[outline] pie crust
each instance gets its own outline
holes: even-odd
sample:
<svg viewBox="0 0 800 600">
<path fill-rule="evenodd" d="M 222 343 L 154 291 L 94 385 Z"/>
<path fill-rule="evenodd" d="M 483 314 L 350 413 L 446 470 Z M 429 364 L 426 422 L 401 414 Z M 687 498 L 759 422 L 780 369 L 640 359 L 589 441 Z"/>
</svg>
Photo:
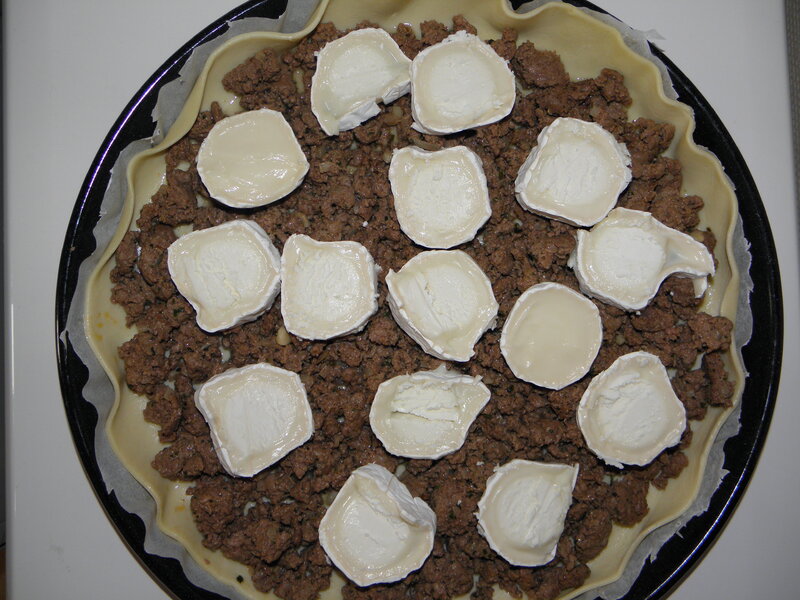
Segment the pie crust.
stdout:
<svg viewBox="0 0 800 600">
<path fill-rule="evenodd" d="M 104 428 L 111 445 L 126 467 L 154 498 L 158 509 L 157 527 L 181 542 L 199 565 L 249 598 L 273 597 L 254 590 L 244 566 L 204 547 L 191 515 L 186 489 L 190 484 L 165 480 L 149 464 L 161 447 L 155 426 L 142 419 L 146 399 L 132 393 L 124 384 L 123 366 L 116 349 L 136 332 L 124 327 L 125 315 L 121 307 L 112 303 L 109 274 L 114 265 L 114 251 L 158 186 L 165 171 L 164 151 L 190 129 L 199 111 L 208 110 L 213 100 L 231 109 L 236 99 L 222 88 L 221 76 L 264 47 L 285 51 L 311 32 L 319 22 L 332 22 L 341 30 L 366 20 L 391 30 L 399 22 L 412 23 L 418 33 L 420 20 L 436 20 L 449 24 L 455 14 L 463 14 L 477 29 L 482 39 L 498 39 L 503 28 L 512 27 L 519 32 L 518 44 L 531 39 L 539 49 L 556 50 L 572 79 L 596 76 L 604 66 L 621 72 L 633 100 L 628 118 L 646 117 L 675 125 L 676 132 L 667 154 L 683 164 L 683 193 L 700 195 L 705 201 L 699 229 L 711 228 L 717 235 L 717 270 L 700 310 L 735 320 L 739 294 L 739 275 L 733 260 L 734 227 L 738 216 L 736 196 L 717 158 L 693 142 L 694 122 L 690 108 L 666 96 L 660 70 L 654 63 L 628 48 L 619 31 L 579 9 L 555 1 L 524 14 L 513 13 L 505 0 L 384 0 L 366 3 L 359 0 L 323 0 L 304 29 L 296 34 L 251 33 L 230 40 L 212 54 L 178 118 L 159 145 L 134 157 L 128 168 L 128 192 L 119 227 L 89 281 L 84 325 L 91 345 L 115 387 L 116 403 Z M 632 528 L 614 527 L 607 548 L 589 563 L 592 573 L 583 586 L 559 597 L 565 600 L 619 578 L 637 546 L 650 531 L 678 517 L 691 505 L 700 488 L 709 451 L 722 424 L 733 410 L 710 407 L 705 420 L 693 422 L 694 440 L 686 452 L 690 465 L 662 491 L 651 486 L 648 498 L 649 514 Z M 745 377 L 736 352 L 729 351 L 725 356 L 726 366 L 735 385 L 734 402 L 741 396 Z M 337 576 L 334 572 L 331 588 L 321 596 L 327 598 L 338 597 Z M 510 598 L 507 593 L 496 589 L 495 598 Z"/>
</svg>

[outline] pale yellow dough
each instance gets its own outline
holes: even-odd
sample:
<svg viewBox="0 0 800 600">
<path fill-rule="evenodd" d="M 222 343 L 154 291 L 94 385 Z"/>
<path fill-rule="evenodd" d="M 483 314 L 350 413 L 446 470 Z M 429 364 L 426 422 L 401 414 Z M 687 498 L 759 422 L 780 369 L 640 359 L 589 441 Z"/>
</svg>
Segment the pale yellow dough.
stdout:
<svg viewBox="0 0 800 600">
<path fill-rule="evenodd" d="M 716 250 L 718 269 L 704 300 L 704 311 L 735 319 L 740 279 L 732 260 L 733 229 L 738 215 L 735 195 L 717 159 L 692 141 L 694 125 L 690 108 L 664 96 L 660 74 L 655 64 L 627 49 L 619 32 L 567 4 L 551 3 L 523 15 L 513 14 L 505 0 L 323 0 L 305 29 L 297 34 L 251 33 L 233 39 L 213 53 L 176 123 L 161 144 L 132 159 L 128 173 L 129 193 L 118 230 L 91 279 L 85 315 L 86 330 L 91 344 L 115 386 L 117 401 L 105 429 L 115 451 L 133 475 L 150 491 L 158 506 L 158 527 L 181 542 L 199 565 L 249 598 L 267 598 L 253 588 L 245 567 L 205 548 L 193 523 L 184 485 L 163 479 L 149 466 L 153 455 L 160 449 L 156 428 L 144 421 L 141 411 L 145 401 L 125 388 L 121 361 L 117 356 L 117 347 L 135 332 L 125 329 L 122 308 L 110 303 L 110 273 L 116 246 L 158 186 L 165 171 L 164 151 L 190 128 L 200 110 L 206 110 L 215 99 L 228 108 L 236 102 L 220 85 L 223 74 L 266 46 L 281 51 L 296 44 L 320 22 L 332 21 L 340 29 L 367 20 L 392 31 L 398 23 L 411 23 L 417 30 L 421 20 L 436 20 L 449 24 L 455 14 L 463 14 L 477 29 L 481 39 L 499 38 L 503 28 L 514 27 L 519 33 L 519 42 L 532 39 L 538 48 L 557 51 L 572 78 L 595 77 L 604 66 L 621 71 L 633 99 L 629 118 L 642 116 L 675 125 L 675 136 L 668 153 L 683 163 L 683 192 L 704 197 L 701 228 L 711 227 L 719 240 Z M 618 579 L 635 548 L 648 532 L 682 514 L 693 501 L 701 482 L 708 453 L 719 428 L 732 409 L 711 408 L 703 422 L 693 422 L 694 441 L 687 453 L 690 465 L 661 492 L 652 487 L 648 499 L 650 511 L 643 521 L 630 528 L 615 527 L 607 548 L 590 563 L 592 573 L 583 587 L 566 593 L 559 600 L 575 597 L 589 589 Z M 735 398 L 740 396 L 744 383 L 744 374 L 735 354 L 728 354 L 725 361 L 736 383 Z M 340 580 L 335 579 L 323 598 L 337 598 Z M 495 598 L 509 598 L 504 592 L 497 592 Z M 244 576 L 244 582 L 238 584 L 236 576 Z"/>
</svg>

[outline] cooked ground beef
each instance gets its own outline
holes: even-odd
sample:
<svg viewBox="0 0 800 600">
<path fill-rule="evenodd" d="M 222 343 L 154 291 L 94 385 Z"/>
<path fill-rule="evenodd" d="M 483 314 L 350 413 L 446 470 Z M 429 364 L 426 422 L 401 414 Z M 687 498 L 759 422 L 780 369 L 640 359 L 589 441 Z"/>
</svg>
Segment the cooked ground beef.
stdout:
<svg viewBox="0 0 800 600">
<path fill-rule="evenodd" d="M 149 398 L 144 417 L 160 427 L 160 440 L 169 444 L 152 462 L 164 477 L 191 481 L 191 509 L 205 545 L 249 566 L 256 588 L 290 600 L 311 600 L 330 585 L 331 568 L 317 540 L 317 527 L 329 501 L 355 468 L 374 461 L 393 471 L 404 463 L 403 482 L 435 510 L 438 521 L 435 549 L 423 568 L 397 583 L 362 589 L 346 584 L 345 599 L 447 598 L 472 591 L 475 598 L 491 598 L 491 586 L 543 600 L 580 585 L 590 573 L 585 563 L 604 549 L 613 523 L 632 526 L 648 512 L 646 494 L 650 484 L 663 487 L 687 465 L 682 449 L 692 438 L 688 429 L 680 446 L 666 451 L 648 467 L 619 470 L 607 466 L 587 449 L 575 419 L 575 408 L 590 379 L 625 353 L 643 349 L 656 354 L 675 373 L 674 386 L 691 419 L 703 418 L 709 405 L 729 405 L 732 391 L 721 356 L 730 343 L 731 322 L 699 312 L 689 279 L 669 278 L 648 308 L 632 314 L 598 302 L 604 328 L 604 344 L 588 376 L 562 391 L 547 391 L 515 378 L 500 355 L 498 330 L 483 335 L 470 362 L 449 367 L 483 378 L 493 395 L 461 449 L 439 460 L 404 460 L 387 453 L 369 428 L 368 411 L 378 384 L 396 375 L 435 368 L 442 362 L 426 354 L 394 323 L 386 304 L 383 277 L 421 251 L 398 229 L 386 174 L 392 149 L 414 144 L 430 150 L 464 144 L 481 156 L 489 184 L 493 215 L 476 239 L 463 246 L 492 280 L 501 324 L 520 294 L 533 284 L 551 280 L 577 289 L 577 281 L 565 261 L 575 245 L 573 227 L 523 211 L 514 199 L 514 177 L 541 130 L 560 115 L 598 122 L 626 144 L 632 154 L 634 178 L 618 205 L 650 211 L 667 225 L 688 232 L 697 227 L 701 198 L 681 195 L 681 164 L 662 155 L 673 137 L 673 126 L 644 119 L 626 120 L 630 98 L 619 73 L 605 69 L 597 78 L 571 82 L 558 56 L 526 42 L 518 46 L 513 30 L 492 43 L 525 88 L 509 118 L 473 131 L 440 137 L 414 132 L 408 95 L 362 126 L 334 137 L 325 136 L 309 108 L 309 93 L 317 49 L 343 33 L 326 24 L 281 57 L 265 49 L 229 73 L 223 80 L 245 109 L 270 108 L 284 112 L 312 164 L 303 185 L 279 203 L 258 210 L 236 211 L 210 201 L 193 162 L 202 139 L 223 114 L 218 105 L 199 115 L 193 129 L 167 152 L 166 180 L 117 250 L 113 297 L 139 332 L 120 348 L 130 389 Z M 289 235 L 302 232 L 322 241 L 354 240 L 366 246 L 381 267 L 380 309 L 361 333 L 330 341 L 278 340 L 282 325 L 278 303 L 258 320 L 212 335 L 197 328 L 192 307 L 177 293 L 166 269 L 166 248 L 176 237 L 174 226 L 191 224 L 197 230 L 236 218 L 254 218 L 281 248 Z M 250 480 L 227 476 L 216 458 L 206 424 L 192 402 L 194 387 L 220 371 L 261 361 L 299 372 L 314 412 L 314 438 Z M 580 474 L 556 559 L 540 568 L 515 568 L 497 556 L 478 532 L 474 512 L 494 467 L 516 458 L 580 464 Z M 420 38 L 402 24 L 394 37 L 409 57 L 452 32 L 442 23 L 426 22 Z M 473 30 L 463 18 L 456 18 L 453 29 Z M 703 239 L 713 251 L 714 238 L 709 232 Z"/>
</svg>

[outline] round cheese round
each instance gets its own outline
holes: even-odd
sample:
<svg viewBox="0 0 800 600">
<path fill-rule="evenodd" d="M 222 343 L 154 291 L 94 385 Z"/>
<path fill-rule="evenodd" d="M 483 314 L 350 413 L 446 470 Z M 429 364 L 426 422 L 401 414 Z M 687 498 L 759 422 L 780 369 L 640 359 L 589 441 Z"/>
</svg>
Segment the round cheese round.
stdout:
<svg viewBox="0 0 800 600">
<path fill-rule="evenodd" d="M 587 373 L 595 359 L 602 343 L 602 324 L 598 309 L 591 300 L 564 285 L 548 282 L 532 286 L 519 297 L 508 316 L 501 334 L 500 347 L 507 364 L 518 378 L 548 389 L 561 389 L 578 380 Z"/>
<path fill-rule="evenodd" d="M 640 351 L 625 355 L 617 359 L 610 367 L 594 378 L 582 396 L 577 412 L 578 423 L 589 448 L 608 464 L 621 468 L 625 465 L 647 465 L 664 450 L 678 443 L 686 426 L 686 417 L 684 405 L 676 396 L 665 368 L 658 357 L 649 353 Z"/>
<path fill-rule="evenodd" d="M 555 557 L 558 542 L 563 531 L 567 512 L 572 502 L 572 492 L 578 476 L 578 465 L 570 465 L 515 459 L 496 469 L 494 474 L 488 479 L 486 489 L 478 504 L 478 528 L 492 549 L 513 565 L 529 567 L 547 564 Z"/>
<path fill-rule="evenodd" d="M 168 249 L 168 270 L 177 289 L 195 309 L 197 324 L 206 331 L 216 332 L 256 318 L 270 308 L 280 288 L 280 256 L 264 230 L 255 221 L 234 220 L 209 228 L 188 233 L 178 238 Z"/>
<path fill-rule="evenodd" d="M 402 329 L 418 343 L 424 351 L 439 358 L 464 362 L 474 354 L 474 346 L 483 333 L 494 325 L 498 308 L 489 279 L 474 260 L 465 252 L 458 250 L 433 250 L 423 252 L 411 259 L 397 272 L 391 271 L 387 274 L 388 302 L 393 316 Z"/>
<path fill-rule="evenodd" d="M 369 464 L 355 470 L 339 491 L 320 522 L 319 541 L 331 561 L 356 585 L 363 586 L 398 581 L 422 566 L 432 550 L 436 525 L 436 515 L 424 501 L 411 495 L 407 487 L 385 468 L 376 464 Z"/>
<path fill-rule="evenodd" d="M 519 171 L 515 186 L 517 200 L 526 210 L 578 226 L 591 226 L 603 219 L 616 203 L 619 195 L 628 185 L 632 177 L 630 155 L 625 145 L 616 141 L 612 134 L 596 123 L 563 117 L 556 119 L 541 131 L 534 147 Z"/>
<path fill-rule="evenodd" d="M 491 216 L 491 210 L 488 187 L 481 160 L 473 151 L 464 146 L 457 146 L 437 151 L 427 151 L 411 146 L 393 152 L 389 170 L 389 176 L 397 218 L 403 232 L 416 243 L 429 248 L 450 248 L 471 240 Z"/>
<path fill-rule="evenodd" d="M 415 122 L 414 127 L 422 132 L 432 134 L 444 134 L 453 133 L 499 121 L 511 112 L 516 98 L 515 78 L 506 62 L 491 47 L 476 36 L 459 30 L 442 41 L 423 50 L 414 58 L 411 67 L 412 113 Z"/>
<path fill-rule="evenodd" d="M 225 205 L 235 208 L 251 208 L 265 206 L 283 198 L 299 186 L 308 171 L 309 165 L 304 153 L 284 116 L 279 112 L 265 108 L 241 113 L 222 119 L 215 124 L 201 145 L 197 157 L 197 171 L 211 197 Z"/>
</svg>

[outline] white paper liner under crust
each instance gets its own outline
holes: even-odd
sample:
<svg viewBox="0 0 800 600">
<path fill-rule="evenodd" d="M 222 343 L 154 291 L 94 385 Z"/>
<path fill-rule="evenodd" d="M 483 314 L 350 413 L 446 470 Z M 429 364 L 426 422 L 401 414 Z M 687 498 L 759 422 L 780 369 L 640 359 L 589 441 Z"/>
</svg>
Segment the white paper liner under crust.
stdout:
<svg viewBox="0 0 800 600">
<path fill-rule="evenodd" d="M 228 31 L 214 40 L 198 47 L 181 71 L 178 79 L 162 87 L 152 116 L 157 122 L 153 137 L 131 143 L 120 154 L 112 170 L 112 175 L 101 206 L 100 218 L 93 232 L 98 249 L 82 263 L 66 326 L 60 334 L 62 341 L 69 340 L 75 352 L 88 368 L 89 376 L 82 395 L 98 409 L 98 426 L 95 431 L 95 447 L 97 464 L 108 492 L 113 492 L 123 509 L 142 518 L 146 528 L 144 550 L 150 554 L 179 560 L 186 576 L 194 585 L 233 599 L 245 599 L 236 589 L 221 582 L 198 565 L 182 545 L 163 533 L 157 525 L 155 501 L 126 469 L 111 448 L 103 427 L 113 406 L 114 392 L 108 377 L 91 350 L 83 328 L 86 283 L 118 225 L 127 190 L 126 169 L 132 157 L 158 143 L 177 117 L 197 77 L 211 52 L 230 38 L 253 31 L 278 31 L 289 33 L 301 30 L 317 4 L 317 0 L 291 0 L 287 12 L 278 19 L 250 18 L 232 22 Z M 727 472 L 723 468 L 725 442 L 739 431 L 740 403 L 722 427 L 710 452 L 701 488 L 695 501 L 682 516 L 652 532 L 635 550 L 622 576 L 617 581 L 579 596 L 580 600 L 600 597 L 610 600 L 624 596 L 635 581 L 646 561 L 654 559 L 663 545 L 691 519 L 707 510 L 712 496 Z M 753 285 L 749 273 L 751 257 L 739 217 L 734 234 L 734 260 L 741 277 L 738 310 L 735 325 L 734 351 L 741 357 L 741 348 L 749 341 L 752 330 L 752 317 L 749 298 Z M 670 98 L 677 98 L 665 65 L 654 57 L 648 46 L 648 37 L 658 37 L 652 32 L 639 32 L 609 16 L 586 10 L 590 14 L 620 31 L 626 43 L 631 49 L 655 63 L 661 71 L 666 95 Z M 521 6 L 518 12 L 525 13 L 553 0 L 536 0 Z"/>
</svg>

